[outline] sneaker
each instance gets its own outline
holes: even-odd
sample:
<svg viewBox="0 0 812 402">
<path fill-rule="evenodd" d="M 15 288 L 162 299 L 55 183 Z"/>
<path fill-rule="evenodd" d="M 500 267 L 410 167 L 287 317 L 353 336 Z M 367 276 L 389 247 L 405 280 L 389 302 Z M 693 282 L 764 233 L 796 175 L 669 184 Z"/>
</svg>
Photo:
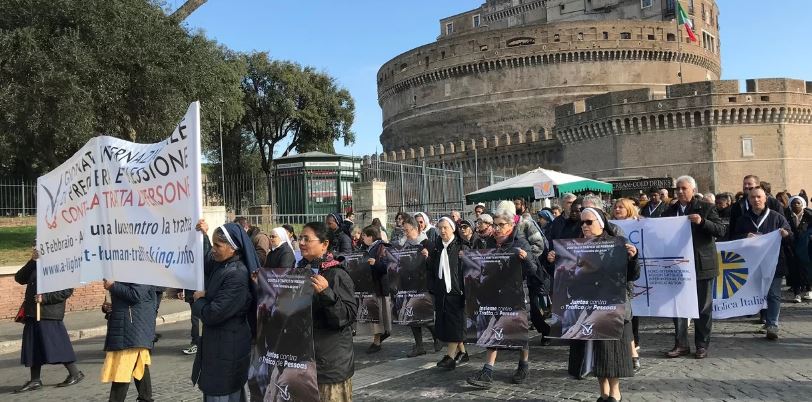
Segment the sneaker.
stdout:
<svg viewBox="0 0 812 402">
<path fill-rule="evenodd" d="M 456 363 L 455 359 L 451 357 L 446 354 L 443 357 L 437 364 L 436 366 L 447 370 L 451 370 L 455 369 L 456 365 Z"/>
<path fill-rule="evenodd" d="M 426 353 L 422 346 L 420 346 L 414 345 L 412 349 L 407 355 L 407 357 L 411 358 L 412 357 L 416 357 L 421 355 L 425 355 Z"/>
<path fill-rule="evenodd" d="M 196 344 L 192 343 L 186 348 L 182 350 L 182 353 L 186 355 L 192 355 L 196 354 L 198 350 L 198 346 Z"/>
<path fill-rule="evenodd" d="M 461 365 L 465 364 L 469 362 L 469 354 L 466 352 L 458 352 L 454 360 L 456 365 Z"/>
<path fill-rule="evenodd" d="M 802 297 L 802 299 L 808 301 L 812 301 L 812 291 L 806 291 Z"/>
<path fill-rule="evenodd" d="M 467 383 L 475 387 L 482 389 L 490 389 L 492 386 L 492 371 L 484 368 L 470 376 L 466 378 Z"/>
<path fill-rule="evenodd" d="M 802 298 L 800 294 L 795 294 L 794 298 L 792 300 L 793 303 L 800 303 L 802 302 Z"/>
<path fill-rule="evenodd" d="M 512 382 L 515 384 L 522 384 L 526 379 L 528 375 L 528 364 L 519 364 L 517 368 L 512 377 Z"/>
<path fill-rule="evenodd" d="M 778 338 L 778 327 L 776 326 L 768 326 L 766 329 L 766 338 L 769 340 L 777 340 Z"/>
</svg>

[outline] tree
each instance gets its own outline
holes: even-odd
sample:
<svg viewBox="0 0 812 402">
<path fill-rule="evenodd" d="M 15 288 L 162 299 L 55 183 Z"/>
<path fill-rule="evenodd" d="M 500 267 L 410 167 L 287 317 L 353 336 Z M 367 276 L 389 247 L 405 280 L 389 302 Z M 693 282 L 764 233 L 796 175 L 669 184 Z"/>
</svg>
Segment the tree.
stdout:
<svg viewBox="0 0 812 402">
<path fill-rule="evenodd" d="M 131 0 L 7 0 L 0 3 L 0 152 L 7 157 L 0 159 L 0 173 L 34 178 L 54 168 L 69 157 L 91 137 L 104 133 L 140 143 L 160 141 L 169 134 L 192 101 L 201 100 L 204 144 L 211 145 L 211 134 L 216 132 L 220 107 L 225 128 L 242 117 L 240 80 L 244 72 L 241 58 L 198 33 L 191 33 L 176 21 L 166 15 L 157 1 Z"/>
<path fill-rule="evenodd" d="M 351 129 L 354 118 L 354 101 L 347 90 L 339 87 L 333 78 L 310 67 L 304 67 L 292 62 L 270 60 L 266 53 L 258 52 L 244 56 L 247 73 L 242 81 L 245 109 L 243 120 L 243 129 L 253 135 L 261 161 L 262 168 L 268 178 L 269 203 L 273 203 L 272 197 L 273 191 L 271 178 L 272 162 L 277 151 L 276 145 L 287 144 L 280 156 L 285 156 L 294 150 L 301 152 L 317 150 L 330 153 L 334 152 L 333 143 L 339 139 L 348 145 L 354 142 L 355 137 Z"/>
</svg>

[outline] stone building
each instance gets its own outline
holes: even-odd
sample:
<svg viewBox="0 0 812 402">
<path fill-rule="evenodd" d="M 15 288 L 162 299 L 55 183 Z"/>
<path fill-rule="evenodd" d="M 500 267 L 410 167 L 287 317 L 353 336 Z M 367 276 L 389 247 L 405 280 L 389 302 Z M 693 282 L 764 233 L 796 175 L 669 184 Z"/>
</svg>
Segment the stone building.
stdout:
<svg viewBox="0 0 812 402">
<path fill-rule="evenodd" d="M 674 0 L 488 0 L 479 8 L 440 20 L 440 34 L 436 42 L 410 50 L 385 63 L 377 74 L 379 101 L 383 115 L 383 131 L 380 137 L 386 159 L 427 159 L 428 163 L 453 160 L 469 168 L 511 167 L 520 171 L 539 166 L 567 169 L 560 142 L 554 137 L 555 106 L 607 92 L 646 88 L 655 96 L 665 96 L 667 86 L 676 83 L 719 79 L 721 72 L 719 52 L 718 9 L 713 0 L 682 0 L 682 4 L 693 17 L 699 42 L 688 42 L 674 21 L 676 8 Z"/>
<path fill-rule="evenodd" d="M 787 189 L 795 194 L 809 184 L 812 166 L 812 82 L 785 78 L 746 80 L 746 92 L 741 93 L 738 80 L 708 81 L 668 86 L 663 96 L 648 88 L 607 93 L 557 107 L 555 132 L 562 145 L 567 172 L 592 177 L 611 177 L 635 175 L 654 177 L 691 175 L 697 180 L 700 191 L 740 191 L 742 176 L 756 174 L 772 184 L 773 193 Z"/>
</svg>

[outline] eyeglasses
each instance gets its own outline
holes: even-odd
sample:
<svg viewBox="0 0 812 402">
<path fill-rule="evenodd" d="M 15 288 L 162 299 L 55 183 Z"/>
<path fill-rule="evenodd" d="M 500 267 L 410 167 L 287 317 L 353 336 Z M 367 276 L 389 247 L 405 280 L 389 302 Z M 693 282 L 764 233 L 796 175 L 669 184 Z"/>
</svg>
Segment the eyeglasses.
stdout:
<svg viewBox="0 0 812 402">
<path fill-rule="evenodd" d="M 582 220 L 581 223 L 583 225 L 590 226 L 592 225 L 594 221 L 592 220 Z"/>
<path fill-rule="evenodd" d="M 508 222 L 504 222 L 502 223 L 495 223 L 491 226 L 497 227 L 501 229 L 506 227 L 512 224 Z"/>
<path fill-rule="evenodd" d="M 315 238 L 311 238 L 307 236 L 300 236 L 298 240 L 299 243 L 308 243 L 314 241 L 320 241 L 317 237 Z"/>
</svg>

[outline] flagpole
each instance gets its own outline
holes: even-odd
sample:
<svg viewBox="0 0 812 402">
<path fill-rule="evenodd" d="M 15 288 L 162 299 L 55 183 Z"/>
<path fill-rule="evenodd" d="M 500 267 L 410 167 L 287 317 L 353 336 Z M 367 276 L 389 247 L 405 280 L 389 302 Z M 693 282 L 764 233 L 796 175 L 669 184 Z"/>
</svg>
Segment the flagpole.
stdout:
<svg viewBox="0 0 812 402">
<path fill-rule="evenodd" d="M 684 83 L 683 82 L 682 61 L 682 49 L 681 51 L 682 36 L 679 21 L 679 17 L 675 18 L 676 27 L 678 35 L 678 54 L 679 68 L 679 72 L 680 84 Z M 676 9 L 677 13 L 679 13 L 679 9 Z"/>
</svg>

